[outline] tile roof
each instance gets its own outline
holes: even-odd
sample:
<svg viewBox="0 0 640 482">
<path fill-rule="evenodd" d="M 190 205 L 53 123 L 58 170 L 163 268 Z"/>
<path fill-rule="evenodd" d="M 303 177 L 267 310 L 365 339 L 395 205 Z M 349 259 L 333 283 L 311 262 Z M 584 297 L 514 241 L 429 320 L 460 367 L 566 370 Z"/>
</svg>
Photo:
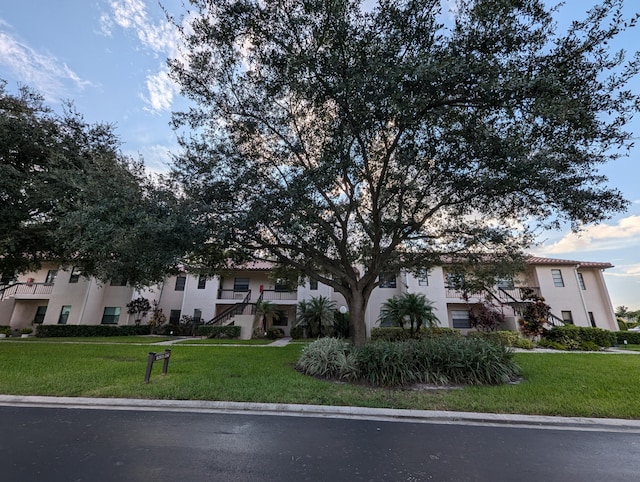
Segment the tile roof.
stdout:
<svg viewBox="0 0 640 482">
<path fill-rule="evenodd" d="M 567 265 L 578 266 L 584 268 L 595 268 L 604 269 L 611 268 L 614 266 L 610 263 L 606 262 L 601 262 L 583 261 L 560 259 L 532 256 L 527 258 L 527 264 L 534 265 Z"/>
</svg>

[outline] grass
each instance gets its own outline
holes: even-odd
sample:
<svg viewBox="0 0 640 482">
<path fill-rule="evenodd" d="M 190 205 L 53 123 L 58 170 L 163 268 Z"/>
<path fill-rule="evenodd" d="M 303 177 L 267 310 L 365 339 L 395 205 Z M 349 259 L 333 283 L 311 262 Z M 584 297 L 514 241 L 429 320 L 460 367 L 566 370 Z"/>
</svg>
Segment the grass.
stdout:
<svg viewBox="0 0 640 482">
<path fill-rule="evenodd" d="M 623 350 L 636 351 L 640 351 L 640 345 L 636 344 L 630 344 L 626 345 L 620 345 L 619 348 Z"/>
<path fill-rule="evenodd" d="M 622 354 L 518 353 L 515 357 L 523 372 L 523 381 L 514 385 L 468 387 L 458 390 L 387 390 L 314 379 L 296 372 L 293 367 L 304 345 L 295 345 L 257 350 L 246 347 L 222 347 L 210 346 L 199 350 L 174 344 L 167 377 L 160 376 L 160 363 L 155 364 L 150 385 L 143 384 L 148 348 L 132 345 L 29 343 L 0 343 L 0 394 L 144 398 L 149 399 L 188 399 L 335 405 L 551 415 L 627 418 L 640 420 L 640 407 L 636 402 L 640 397 L 640 357 Z"/>
<path fill-rule="evenodd" d="M 4 340 L 10 341 L 52 343 L 103 343 L 134 344 L 152 344 L 170 340 L 172 339 L 171 337 L 161 336 L 122 336 L 100 337 L 64 337 L 42 338 L 31 336 L 27 338 L 15 337 L 6 339 Z"/>
</svg>

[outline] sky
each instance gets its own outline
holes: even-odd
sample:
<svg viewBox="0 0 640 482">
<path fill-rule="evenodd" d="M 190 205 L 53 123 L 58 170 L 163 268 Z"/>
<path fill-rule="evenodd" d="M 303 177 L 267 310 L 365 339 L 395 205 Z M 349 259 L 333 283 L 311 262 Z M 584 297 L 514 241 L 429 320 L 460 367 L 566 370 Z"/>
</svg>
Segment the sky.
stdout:
<svg viewBox="0 0 640 482">
<path fill-rule="evenodd" d="M 171 152 L 178 152 L 176 136 L 170 126 L 171 112 L 183 109 L 188 105 L 167 75 L 166 58 L 178 56 L 178 36 L 166 19 L 160 3 L 155 0 L 21 0 L 4 3 L 0 11 L 0 79 L 6 80 L 9 92 L 15 92 L 19 85 L 27 85 L 41 91 L 49 105 L 59 109 L 64 101 L 71 100 L 89 122 L 105 122 L 115 125 L 124 152 L 136 158 L 142 156 L 149 171 L 167 171 Z M 531 252 L 539 256 L 586 261 L 608 261 L 616 266 L 604 272 L 614 308 L 623 304 L 633 310 L 640 310 L 640 169 L 638 162 L 640 147 L 634 147 L 628 156 L 602 167 L 600 171 L 609 178 L 609 185 L 620 190 L 631 203 L 629 209 L 596 226 L 589 226 L 578 236 L 567 230 L 540 233 L 540 246 L 532 247 Z M 585 10 L 597 0 L 567 0 L 556 17 L 560 27 L 574 19 L 583 18 Z M 612 47 L 631 51 L 640 47 L 640 27 L 620 37 Z M 162 6 L 171 14 L 179 16 L 186 12 L 182 0 L 161 0 Z M 640 140 L 640 114 L 629 128 Z M 634 13 L 630 0 L 626 5 L 628 17 Z M 640 90 L 640 79 L 634 79 L 632 89 Z"/>
</svg>

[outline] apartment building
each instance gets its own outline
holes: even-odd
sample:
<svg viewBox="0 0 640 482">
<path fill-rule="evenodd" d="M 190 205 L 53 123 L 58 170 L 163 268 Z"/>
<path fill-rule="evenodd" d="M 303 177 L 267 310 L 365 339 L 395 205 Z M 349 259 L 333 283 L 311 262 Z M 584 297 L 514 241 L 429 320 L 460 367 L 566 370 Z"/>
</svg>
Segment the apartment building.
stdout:
<svg viewBox="0 0 640 482">
<path fill-rule="evenodd" d="M 166 315 L 170 323 L 178 323 L 186 315 L 202 322 L 233 323 L 242 325 L 242 338 L 250 338 L 255 304 L 259 301 L 270 301 L 276 305 L 280 315 L 273 323 L 288 335 L 295 323 L 297 302 L 319 296 L 330 298 L 342 312 L 348 309 L 344 298 L 328 286 L 309 280 L 297 287 L 272 277 L 272 264 L 261 262 L 246 264 L 226 277 L 207 278 L 186 273 L 169 277 L 161 284 L 139 291 L 127 285 L 126 280 L 115 280 L 109 283 L 101 283 L 94 279 L 83 277 L 79 269 L 62 269 L 52 264 L 0 284 L 0 325 L 8 325 L 17 329 L 37 324 L 97 324 L 128 325 L 148 321 L 149 314 L 128 314 L 128 302 L 141 297 L 156 302 Z M 555 321 L 614 330 L 618 329 L 613 308 L 602 272 L 613 265 L 609 263 L 589 262 L 537 257 L 529 257 L 525 271 L 512 279 L 502 280 L 490 290 L 465 295 L 455 287 L 446 265 L 434 268 L 417 276 L 405 272 L 380 274 L 379 286 L 373 291 L 365 316 L 367 332 L 377 326 L 381 306 L 388 298 L 407 292 L 424 294 L 432 302 L 441 326 L 470 330 L 468 305 L 487 299 L 506 316 L 503 329 L 518 330 L 518 312 L 527 301 L 522 297 L 524 287 L 545 298 L 550 307 Z"/>
</svg>

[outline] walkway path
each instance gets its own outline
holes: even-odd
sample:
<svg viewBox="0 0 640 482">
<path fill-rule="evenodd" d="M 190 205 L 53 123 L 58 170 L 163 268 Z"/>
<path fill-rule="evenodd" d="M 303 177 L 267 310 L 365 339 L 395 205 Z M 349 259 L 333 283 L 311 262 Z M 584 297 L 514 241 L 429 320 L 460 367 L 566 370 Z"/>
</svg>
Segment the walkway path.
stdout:
<svg viewBox="0 0 640 482">
<path fill-rule="evenodd" d="M 292 338 L 288 337 L 284 337 L 266 345 L 257 345 L 235 344 L 211 344 L 211 346 L 241 346 L 272 347 L 280 347 L 288 345 Z M 177 344 L 186 340 L 203 339 L 203 337 L 198 338 L 190 337 L 177 337 L 170 340 L 154 343 L 151 344 L 156 345 L 172 345 Z M 180 346 L 188 346 L 186 343 Z M 193 346 L 203 346 L 198 344 Z"/>
</svg>

